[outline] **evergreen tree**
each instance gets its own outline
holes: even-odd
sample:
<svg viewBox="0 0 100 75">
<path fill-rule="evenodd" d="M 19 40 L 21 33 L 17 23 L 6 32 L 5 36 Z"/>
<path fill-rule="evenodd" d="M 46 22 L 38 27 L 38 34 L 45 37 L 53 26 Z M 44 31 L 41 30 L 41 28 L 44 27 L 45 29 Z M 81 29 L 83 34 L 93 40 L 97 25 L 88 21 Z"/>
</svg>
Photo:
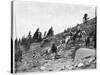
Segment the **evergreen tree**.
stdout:
<svg viewBox="0 0 100 75">
<path fill-rule="evenodd" d="M 88 15 L 89 14 L 85 13 L 83 19 L 83 23 L 86 23 L 89 18 L 88 19 Z"/>
<path fill-rule="evenodd" d="M 65 29 L 64 32 L 65 33 L 68 31 Z"/>
<path fill-rule="evenodd" d="M 38 41 L 41 41 L 42 39 L 42 34 L 43 33 L 39 32 Z"/>
<path fill-rule="evenodd" d="M 39 35 L 39 28 L 37 28 L 36 32 L 34 34 L 33 39 L 38 39 Z"/>
<path fill-rule="evenodd" d="M 45 38 L 46 36 L 46 32 L 45 30 L 43 37 Z"/>
<path fill-rule="evenodd" d="M 57 53 L 57 46 L 56 48 L 55 43 L 53 43 L 51 48 L 52 52 L 53 53 Z"/>
<path fill-rule="evenodd" d="M 22 39 L 21 44 L 25 49 L 25 51 L 28 51 L 30 46 L 30 43 L 28 38 L 25 38 L 23 35 Z"/>
<path fill-rule="evenodd" d="M 55 35 L 54 34 L 53 27 L 51 27 L 48 32 L 47 35 L 47 37 Z"/>
<path fill-rule="evenodd" d="M 31 31 L 30 33 L 29 31 L 28 38 L 28 43 L 31 43 L 32 41 Z"/>
<path fill-rule="evenodd" d="M 54 58 L 55 60 L 57 57 L 57 48 L 55 44 L 56 43 L 53 43 L 51 48 L 51 52 L 54 53 L 55 53 Z"/>
<path fill-rule="evenodd" d="M 28 39 L 31 39 L 32 38 L 31 33 L 32 32 L 29 32 L 28 37 Z"/>
<path fill-rule="evenodd" d="M 23 36 L 21 41 L 21 45 L 25 45 L 27 42 L 25 37 Z"/>
</svg>

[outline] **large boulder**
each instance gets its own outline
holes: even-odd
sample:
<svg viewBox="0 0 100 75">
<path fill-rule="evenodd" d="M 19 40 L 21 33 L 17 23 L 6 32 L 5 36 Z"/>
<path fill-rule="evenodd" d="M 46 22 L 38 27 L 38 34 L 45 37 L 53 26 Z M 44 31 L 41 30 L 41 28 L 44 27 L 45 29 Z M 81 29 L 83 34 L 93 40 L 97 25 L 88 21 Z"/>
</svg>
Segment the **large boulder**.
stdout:
<svg viewBox="0 0 100 75">
<path fill-rule="evenodd" d="M 84 59 L 89 58 L 87 57 L 91 58 L 89 57 L 95 57 L 96 55 L 96 50 L 94 49 L 82 48 L 81 48 L 77 50 L 75 54 L 74 63 L 74 65 L 77 65 L 81 63 L 84 63 Z M 89 61 L 89 60 L 88 59 L 88 61 Z"/>
</svg>

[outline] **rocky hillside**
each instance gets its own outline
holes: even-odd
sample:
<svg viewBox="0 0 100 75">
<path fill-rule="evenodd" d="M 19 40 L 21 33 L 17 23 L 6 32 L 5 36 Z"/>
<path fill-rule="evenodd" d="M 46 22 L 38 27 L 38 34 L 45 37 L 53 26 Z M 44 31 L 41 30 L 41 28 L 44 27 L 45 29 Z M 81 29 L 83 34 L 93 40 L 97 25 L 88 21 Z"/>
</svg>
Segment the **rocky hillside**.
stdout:
<svg viewBox="0 0 100 75">
<path fill-rule="evenodd" d="M 50 37 L 47 38 L 45 42 L 43 39 L 43 41 L 36 43 L 36 42 L 31 44 L 29 50 L 27 51 L 22 50 L 22 59 L 21 61 L 16 63 L 17 67 L 16 68 L 16 72 L 36 72 L 54 71 L 68 70 L 83 69 L 89 69 L 96 68 L 96 46 L 95 48 L 96 40 L 96 18 L 94 18 L 89 20 L 85 23 L 79 24 L 74 27 L 71 28 L 65 32 L 60 33 L 54 36 Z M 57 54 L 51 52 L 51 49 L 52 43 L 56 43 L 55 44 L 57 48 Z M 81 37 L 77 37 L 74 39 L 73 39 L 75 34 L 76 34 L 78 30 L 77 29 L 79 26 L 81 30 L 79 33 L 81 34 Z M 65 40 L 69 35 L 70 37 L 67 42 Z M 62 43 L 63 39 L 64 41 L 66 42 Z"/>
</svg>

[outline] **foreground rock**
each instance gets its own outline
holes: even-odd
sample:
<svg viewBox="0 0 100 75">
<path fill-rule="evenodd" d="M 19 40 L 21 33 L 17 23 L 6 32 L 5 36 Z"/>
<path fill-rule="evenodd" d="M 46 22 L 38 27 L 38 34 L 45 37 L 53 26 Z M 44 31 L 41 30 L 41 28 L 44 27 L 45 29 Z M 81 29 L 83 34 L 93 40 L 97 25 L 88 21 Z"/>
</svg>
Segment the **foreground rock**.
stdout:
<svg viewBox="0 0 100 75">
<path fill-rule="evenodd" d="M 94 62 L 95 61 L 96 62 L 96 50 L 95 49 L 81 48 L 77 50 L 75 55 L 74 62 L 74 66 L 79 67 L 83 67 L 87 65 L 91 65 L 93 61 Z M 94 64 L 96 67 L 96 63 Z"/>
</svg>

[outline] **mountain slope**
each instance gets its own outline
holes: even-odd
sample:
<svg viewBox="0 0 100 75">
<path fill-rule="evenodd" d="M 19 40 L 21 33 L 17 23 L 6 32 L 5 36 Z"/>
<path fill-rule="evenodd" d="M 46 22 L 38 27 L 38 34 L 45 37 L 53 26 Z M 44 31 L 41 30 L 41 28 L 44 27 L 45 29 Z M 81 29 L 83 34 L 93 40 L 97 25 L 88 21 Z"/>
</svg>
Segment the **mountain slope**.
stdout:
<svg viewBox="0 0 100 75">
<path fill-rule="evenodd" d="M 87 23 L 83 23 L 79 24 L 74 27 L 70 28 L 70 31 L 60 33 L 54 36 L 50 37 L 48 37 L 46 42 L 44 41 L 36 43 L 36 42 L 31 44 L 30 47 L 30 48 L 27 52 L 23 52 L 22 61 L 18 63 L 19 65 L 19 67 L 17 69 L 18 72 L 22 72 L 26 71 L 30 72 L 43 71 L 55 71 L 66 70 L 79 69 L 80 67 L 77 68 L 75 64 L 74 66 L 74 62 L 73 60 L 81 51 L 81 49 L 86 49 L 86 50 L 82 50 L 82 53 L 87 52 L 88 48 L 89 49 L 89 50 L 93 50 L 94 50 L 94 51 L 89 54 L 92 55 L 91 53 L 95 54 L 96 53 L 92 53 L 95 52 L 94 44 L 95 46 L 95 42 L 94 38 L 96 38 L 96 18 L 94 18 L 89 20 L 88 19 Z M 78 37 L 74 40 L 70 38 L 69 37 L 69 42 L 67 43 L 68 42 L 64 43 L 61 43 L 62 40 L 65 40 L 64 37 L 68 37 L 69 36 L 74 37 L 75 32 L 77 32 L 77 28 L 79 25 L 82 33 L 84 30 L 84 33 L 81 38 Z M 52 43 L 56 43 L 55 44 L 57 47 L 57 56 L 55 53 L 51 53 L 50 51 L 51 49 Z M 90 41 L 88 44 L 88 46 L 85 45 L 86 41 L 83 40 L 87 38 L 88 36 Z M 92 68 L 95 68 L 96 64 L 91 64 L 95 67 Z M 83 66 L 87 66 L 86 64 L 84 65 L 82 61 Z M 88 68 L 92 65 L 89 63 L 90 66 L 86 67 Z M 70 35 L 71 32 L 74 35 Z M 80 50 L 80 51 L 78 54 L 78 50 Z M 82 57 L 83 57 L 86 55 L 84 54 Z M 89 58 L 91 58 L 92 59 L 91 55 Z M 87 59 L 88 61 L 91 59 Z M 93 48 L 91 49 L 90 49 L 89 48 Z M 56 55 L 56 60 L 55 58 Z M 81 60 L 80 58 L 79 61 Z M 77 65 L 78 67 L 78 64 Z"/>
</svg>

